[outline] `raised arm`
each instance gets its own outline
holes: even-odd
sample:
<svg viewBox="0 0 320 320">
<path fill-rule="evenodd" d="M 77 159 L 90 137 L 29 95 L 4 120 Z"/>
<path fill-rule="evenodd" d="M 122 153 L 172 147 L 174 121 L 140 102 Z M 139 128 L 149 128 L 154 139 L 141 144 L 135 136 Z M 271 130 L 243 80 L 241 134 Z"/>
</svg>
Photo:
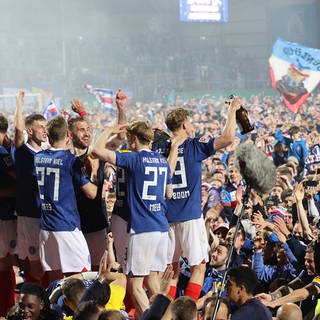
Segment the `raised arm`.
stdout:
<svg viewBox="0 0 320 320">
<path fill-rule="evenodd" d="M 226 123 L 221 135 L 221 136 L 215 138 L 214 141 L 214 149 L 217 150 L 221 149 L 231 144 L 234 140 L 236 129 L 236 111 L 240 108 L 241 104 L 239 97 L 232 100 L 228 110 Z"/>
<path fill-rule="evenodd" d="M 25 126 L 23 117 L 22 104 L 23 106 L 24 91 L 19 91 L 16 98 L 16 104 L 15 123 L 15 128 L 14 143 L 17 148 L 23 145 L 24 143 L 24 137 L 23 133 Z"/>
<path fill-rule="evenodd" d="M 312 232 L 309 225 L 306 212 L 304 209 L 303 204 L 302 202 L 305 194 L 304 189 L 303 182 L 300 182 L 300 183 L 296 185 L 293 192 L 296 200 L 297 210 L 299 221 L 301 224 L 303 231 L 304 235 L 308 237 L 308 239 L 312 239 Z"/>
<path fill-rule="evenodd" d="M 125 124 L 127 120 L 126 117 L 125 106 L 127 102 L 127 97 L 125 93 L 120 89 L 119 89 L 116 95 L 116 104 L 118 111 L 118 124 L 120 125 Z"/>
</svg>

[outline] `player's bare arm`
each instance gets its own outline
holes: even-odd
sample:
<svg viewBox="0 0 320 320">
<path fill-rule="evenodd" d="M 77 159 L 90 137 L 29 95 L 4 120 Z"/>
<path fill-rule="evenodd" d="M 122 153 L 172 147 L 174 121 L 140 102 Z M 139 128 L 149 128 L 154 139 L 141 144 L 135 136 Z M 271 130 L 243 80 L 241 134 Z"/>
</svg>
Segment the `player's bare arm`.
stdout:
<svg viewBox="0 0 320 320">
<path fill-rule="evenodd" d="M 90 154 L 87 158 L 87 162 L 89 166 L 90 164 L 90 173 L 91 171 L 90 178 L 90 183 L 88 183 L 82 186 L 81 188 L 84 193 L 85 193 L 86 197 L 90 199 L 94 199 L 96 197 L 97 193 L 97 174 L 99 166 L 99 162 L 98 159 L 93 159 Z"/>
<path fill-rule="evenodd" d="M 24 95 L 25 95 L 24 91 L 19 91 L 16 98 L 16 104 L 15 123 L 15 132 L 14 141 L 15 145 L 17 148 L 23 145 L 24 143 L 24 137 L 23 133 L 25 126 L 23 116 L 23 111 L 22 111 Z"/>
<path fill-rule="evenodd" d="M 106 145 L 110 137 L 115 134 L 118 134 L 125 131 L 126 126 L 124 125 L 118 125 L 111 128 L 106 129 L 99 137 L 94 145 L 92 152 L 93 155 L 98 158 L 104 161 L 106 161 L 114 165 L 116 164 L 116 153 L 113 151 L 107 148 Z"/>
<path fill-rule="evenodd" d="M 240 108 L 241 104 L 240 99 L 236 97 L 236 98 L 232 99 L 228 111 L 226 123 L 221 135 L 221 136 L 218 137 L 214 139 L 214 149 L 217 150 L 224 148 L 232 143 L 234 140 L 236 129 L 236 111 Z"/>
<path fill-rule="evenodd" d="M 181 133 L 175 136 L 171 139 L 171 145 L 170 152 L 168 156 L 167 160 L 169 164 L 171 174 L 171 178 L 174 174 L 174 172 L 176 167 L 178 155 L 178 149 L 179 147 L 188 137 L 185 132 L 181 132 Z"/>
</svg>

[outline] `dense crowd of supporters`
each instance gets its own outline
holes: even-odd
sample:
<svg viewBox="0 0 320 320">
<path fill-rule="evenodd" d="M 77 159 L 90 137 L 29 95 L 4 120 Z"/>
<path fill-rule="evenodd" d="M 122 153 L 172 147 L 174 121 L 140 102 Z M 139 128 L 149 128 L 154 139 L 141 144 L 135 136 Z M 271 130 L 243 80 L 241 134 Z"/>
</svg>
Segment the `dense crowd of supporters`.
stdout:
<svg viewBox="0 0 320 320">
<path fill-rule="evenodd" d="M 222 293 L 216 319 L 299 319 L 317 319 L 320 312 L 318 297 L 320 290 L 320 239 L 319 235 L 320 185 L 320 95 L 312 95 L 297 114 L 289 113 L 279 97 L 254 96 L 249 99 L 234 98 L 227 105 L 223 98 L 204 98 L 185 101 L 177 99 L 174 105 L 151 103 L 128 103 L 125 93 L 119 90 L 116 95 L 114 112 L 107 112 L 87 106 L 77 99 L 71 100 L 71 108 L 62 111 L 61 115 L 47 120 L 40 114 L 25 115 L 23 111 L 24 92 L 18 92 L 15 114 L 0 115 L 0 315 L 8 319 L 128 319 L 211 319 L 218 292 Z M 252 188 L 247 199 L 243 197 L 247 186 L 236 165 L 235 152 L 239 144 L 249 144 L 260 149 L 277 169 L 274 186 L 269 194 L 260 194 Z M 240 105 L 246 106 L 256 130 L 244 135 L 237 130 L 235 114 Z M 227 269 L 228 252 L 234 240 L 234 249 Z M 237 222 L 240 226 L 235 236 Z M 242 209 L 241 222 L 238 217 Z"/>
</svg>

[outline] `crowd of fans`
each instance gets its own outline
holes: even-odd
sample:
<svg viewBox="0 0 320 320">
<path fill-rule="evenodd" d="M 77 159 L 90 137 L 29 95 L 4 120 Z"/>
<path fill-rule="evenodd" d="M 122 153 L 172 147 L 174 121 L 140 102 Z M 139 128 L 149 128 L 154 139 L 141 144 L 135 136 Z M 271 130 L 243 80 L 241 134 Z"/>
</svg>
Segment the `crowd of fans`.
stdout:
<svg viewBox="0 0 320 320">
<path fill-rule="evenodd" d="M 87 106 L 77 99 L 72 100 L 70 109 L 62 110 L 61 115 L 47 121 L 40 115 L 23 115 L 23 92 L 18 92 L 16 113 L 0 116 L 0 316 L 10 319 L 128 319 L 211 319 L 219 290 L 222 294 L 216 319 L 300 319 L 319 319 L 318 297 L 320 290 L 320 239 L 319 235 L 320 185 L 320 94 L 310 96 L 298 114 L 291 114 L 278 97 L 253 96 L 249 99 L 233 99 L 229 107 L 223 98 L 205 98 L 182 101 L 178 97 L 174 104 L 128 103 L 126 95 L 120 90 L 116 95 L 115 112 L 104 112 L 97 107 Z M 235 152 L 241 142 L 260 149 L 276 168 L 276 178 L 270 194 L 260 194 L 253 189 L 244 202 L 246 183 L 237 168 Z M 247 108 L 256 130 L 242 136 L 236 129 L 235 111 L 241 104 Z M 228 251 L 234 240 L 234 250 L 227 270 Z M 235 236 L 236 225 L 241 208 L 243 212 L 238 232 Z M 222 283 L 227 271 L 226 283 Z M 148 180 L 151 171 L 154 177 Z"/>
</svg>

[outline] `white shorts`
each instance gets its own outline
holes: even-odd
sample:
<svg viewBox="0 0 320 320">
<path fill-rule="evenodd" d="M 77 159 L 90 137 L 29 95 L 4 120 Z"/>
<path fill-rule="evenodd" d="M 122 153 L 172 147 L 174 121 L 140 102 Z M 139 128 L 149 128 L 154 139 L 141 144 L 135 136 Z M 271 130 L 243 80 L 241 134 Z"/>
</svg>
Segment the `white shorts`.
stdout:
<svg viewBox="0 0 320 320">
<path fill-rule="evenodd" d="M 134 234 L 130 234 L 127 252 L 127 256 L 126 267 L 125 273 L 130 276 L 144 276 L 149 275 L 151 271 L 158 271 L 162 272 L 166 270 L 167 263 L 166 256 L 167 258 L 168 238 L 168 232 L 145 232 L 147 233 Z"/>
<path fill-rule="evenodd" d="M 39 243 L 40 260 L 44 271 L 49 271 L 60 270 L 64 273 L 79 273 L 85 269 L 90 270 L 91 268 L 91 262 L 89 250 L 85 239 L 81 231 L 77 229 L 73 231 L 50 231 L 40 230 Z"/>
<path fill-rule="evenodd" d="M 128 246 L 129 237 L 129 233 L 127 233 L 127 222 L 119 216 L 117 215 L 112 215 L 111 222 L 111 231 L 114 239 L 114 243 L 116 254 L 117 261 L 124 269 L 125 265 L 126 255 L 126 250 Z"/>
<path fill-rule="evenodd" d="M 17 221 L 15 220 L 0 220 L 0 258 L 3 258 L 10 254 L 12 255 L 17 253 Z"/>
<path fill-rule="evenodd" d="M 95 266 L 99 266 L 101 258 L 104 253 L 106 249 L 106 229 L 105 229 L 95 232 L 87 233 L 83 233 L 86 240 L 89 250 L 91 258 L 91 264 Z"/>
<path fill-rule="evenodd" d="M 203 260 L 208 262 L 208 253 L 209 247 L 205 225 L 203 217 L 198 219 L 181 222 L 173 223 L 170 224 L 169 233 L 168 258 L 168 263 L 175 262 L 179 261 L 180 256 L 187 258 L 190 266 L 199 265 Z"/>
<path fill-rule="evenodd" d="M 21 216 L 17 216 L 17 252 L 19 259 L 24 260 L 27 258 L 31 261 L 35 261 L 40 259 L 39 254 L 39 244 L 40 222 L 40 218 L 36 218 Z"/>
</svg>

